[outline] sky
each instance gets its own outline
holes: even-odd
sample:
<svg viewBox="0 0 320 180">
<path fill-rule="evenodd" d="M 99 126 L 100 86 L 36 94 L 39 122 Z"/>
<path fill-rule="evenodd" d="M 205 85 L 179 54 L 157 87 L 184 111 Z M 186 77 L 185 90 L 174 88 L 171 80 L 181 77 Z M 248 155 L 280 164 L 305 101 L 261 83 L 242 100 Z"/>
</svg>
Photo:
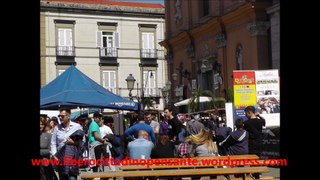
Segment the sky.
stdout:
<svg viewBox="0 0 320 180">
<path fill-rule="evenodd" d="M 164 5 L 164 0 L 122 0 L 120 1 L 131 2 L 138 2 L 149 3 L 160 4 Z"/>
</svg>

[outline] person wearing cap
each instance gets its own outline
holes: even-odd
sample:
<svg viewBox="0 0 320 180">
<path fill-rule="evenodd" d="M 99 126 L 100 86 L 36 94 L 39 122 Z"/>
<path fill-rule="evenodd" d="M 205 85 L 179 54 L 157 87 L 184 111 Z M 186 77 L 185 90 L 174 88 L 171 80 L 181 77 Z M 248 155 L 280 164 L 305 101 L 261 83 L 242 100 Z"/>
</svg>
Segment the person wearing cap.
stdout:
<svg viewBox="0 0 320 180">
<path fill-rule="evenodd" d="M 190 135 L 194 135 L 200 133 L 203 128 L 205 128 L 205 126 L 200 121 L 201 119 L 200 114 L 195 114 L 197 115 L 194 115 L 192 119 L 187 122 L 186 126 L 186 130 L 189 136 Z"/>
</svg>

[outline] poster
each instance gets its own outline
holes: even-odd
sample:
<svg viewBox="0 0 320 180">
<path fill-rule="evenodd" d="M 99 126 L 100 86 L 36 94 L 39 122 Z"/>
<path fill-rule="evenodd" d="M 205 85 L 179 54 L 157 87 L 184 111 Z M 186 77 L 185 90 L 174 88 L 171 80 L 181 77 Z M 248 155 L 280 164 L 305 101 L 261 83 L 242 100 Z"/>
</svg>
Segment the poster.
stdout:
<svg viewBox="0 0 320 180">
<path fill-rule="evenodd" d="M 280 126 L 280 98 L 279 79 L 278 70 L 258 70 L 260 71 L 255 71 L 256 87 L 256 93 L 257 99 L 256 108 L 260 115 L 266 119 L 266 126 Z"/>
<path fill-rule="evenodd" d="M 248 106 L 255 106 L 257 101 L 256 100 L 255 76 L 255 71 L 235 71 L 233 72 L 234 80 L 234 96 L 235 116 L 235 120 L 239 118 L 241 118 L 245 120 L 244 108 Z"/>
<path fill-rule="evenodd" d="M 276 126 L 280 126 L 280 98 L 279 77 L 278 70 L 274 69 L 270 70 L 259 70 L 253 71 L 245 70 L 233 71 L 234 81 L 234 120 L 241 118 L 245 120 L 248 119 L 245 117 L 244 108 L 248 106 L 255 106 L 256 112 L 266 119 L 266 127 Z"/>
</svg>

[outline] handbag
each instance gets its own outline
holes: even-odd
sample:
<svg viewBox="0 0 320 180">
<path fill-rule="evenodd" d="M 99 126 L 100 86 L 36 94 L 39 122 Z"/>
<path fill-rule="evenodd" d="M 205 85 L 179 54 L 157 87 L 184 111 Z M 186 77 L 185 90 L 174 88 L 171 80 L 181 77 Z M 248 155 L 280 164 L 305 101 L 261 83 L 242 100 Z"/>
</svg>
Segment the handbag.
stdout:
<svg viewBox="0 0 320 180">
<path fill-rule="evenodd" d="M 115 146 L 112 146 L 110 149 L 110 150 L 112 157 L 116 158 L 116 157 L 120 156 L 120 154 L 118 150 Z"/>
</svg>

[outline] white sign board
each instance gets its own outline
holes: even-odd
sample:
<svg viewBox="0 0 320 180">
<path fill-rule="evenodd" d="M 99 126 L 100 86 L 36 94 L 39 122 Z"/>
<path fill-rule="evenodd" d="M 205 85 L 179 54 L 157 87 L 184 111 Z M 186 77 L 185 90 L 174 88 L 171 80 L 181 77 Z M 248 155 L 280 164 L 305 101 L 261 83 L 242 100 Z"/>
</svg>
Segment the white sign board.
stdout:
<svg viewBox="0 0 320 180">
<path fill-rule="evenodd" d="M 233 112 L 233 103 L 225 103 L 225 107 L 227 122 L 227 127 L 229 127 L 233 129 L 234 131 L 234 127 Z"/>
</svg>

